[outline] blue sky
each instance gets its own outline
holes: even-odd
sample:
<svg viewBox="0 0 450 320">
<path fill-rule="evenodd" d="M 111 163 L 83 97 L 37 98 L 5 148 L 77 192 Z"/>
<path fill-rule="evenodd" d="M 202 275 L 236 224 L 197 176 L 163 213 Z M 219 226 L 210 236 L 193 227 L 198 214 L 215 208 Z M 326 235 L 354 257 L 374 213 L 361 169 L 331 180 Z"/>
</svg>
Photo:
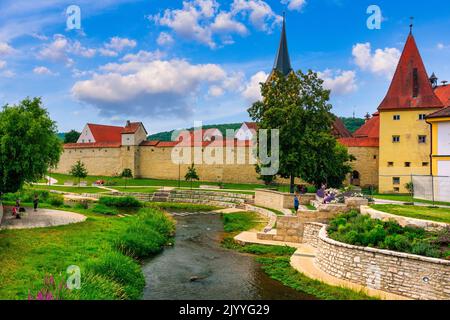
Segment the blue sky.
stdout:
<svg viewBox="0 0 450 320">
<path fill-rule="evenodd" d="M 248 121 L 247 109 L 259 96 L 258 85 L 271 70 L 279 40 L 282 12 L 286 11 L 288 41 L 293 68 L 317 71 L 331 90 L 334 113 L 344 116 L 362 116 L 369 112 L 374 112 L 385 94 L 392 74 L 409 31 L 410 16 L 414 16 L 414 33 L 428 72 L 434 72 L 442 80 L 450 80 L 450 2 L 440 0 L 414 1 L 318 0 L 196 0 L 190 1 L 122 0 L 86 1 L 46 0 L 34 1 L 0 0 L 0 104 L 15 103 L 27 96 L 41 96 L 53 119 L 57 121 L 59 130 L 81 129 L 86 122 L 122 125 L 126 120 L 143 121 L 149 132 L 193 126 L 194 121 L 202 121 L 206 124 Z M 365 11 L 373 3 L 380 7 L 383 17 L 380 30 L 368 30 L 366 22 L 369 16 Z M 69 5 L 78 5 L 81 10 L 81 30 L 68 30 L 66 10 Z"/>
</svg>

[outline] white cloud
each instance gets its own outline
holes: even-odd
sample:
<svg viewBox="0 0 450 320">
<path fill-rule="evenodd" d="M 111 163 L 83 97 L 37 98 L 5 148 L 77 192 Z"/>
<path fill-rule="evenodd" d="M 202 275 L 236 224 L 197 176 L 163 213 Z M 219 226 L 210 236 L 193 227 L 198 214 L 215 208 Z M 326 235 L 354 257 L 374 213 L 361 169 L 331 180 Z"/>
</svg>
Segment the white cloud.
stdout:
<svg viewBox="0 0 450 320">
<path fill-rule="evenodd" d="M 6 70 L 4 71 L 1 73 L 0 72 L 0 76 L 8 78 L 12 78 L 15 77 L 16 74 L 14 74 L 16 73 L 10 70 Z"/>
<path fill-rule="evenodd" d="M 102 56 L 111 57 L 117 57 L 118 55 L 119 54 L 115 51 L 103 48 L 101 48 L 100 47 L 99 52 Z"/>
<path fill-rule="evenodd" d="M 163 46 L 165 46 L 170 45 L 174 43 L 174 39 L 173 38 L 170 34 L 165 32 L 161 32 L 158 37 L 157 40 L 158 45 Z"/>
<path fill-rule="evenodd" d="M 149 62 L 154 60 L 158 60 L 164 58 L 166 55 L 166 53 L 159 50 L 153 51 L 153 52 L 141 50 L 138 53 L 134 54 L 128 54 L 124 56 L 121 60 L 123 61 L 130 62 Z"/>
<path fill-rule="evenodd" d="M 0 55 L 9 55 L 15 52 L 15 51 L 8 43 L 4 42 L 0 42 Z"/>
<path fill-rule="evenodd" d="M 214 0 L 194 0 L 190 1 L 183 1 L 183 5 L 181 9 L 167 9 L 162 13 L 148 17 L 158 25 L 166 27 L 170 29 L 179 36 L 185 39 L 193 40 L 213 48 L 217 47 L 216 35 L 220 36 L 221 45 L 233 43 L 232 35 L 237 34 L 241 36 L 247 35 L 249 31 L 242 21 L 239 21 L 238 18 L 249 20 L 252 25 L 257 29 L 268 33 L 272 32 L 275 25 L 281 21 L 281 17 L 274 13 L 269 4 L 261 0 L 233 0 L 229 10 L 219 10 L 220 4 Z"/>
<path fill-rule="evenodd" d="M 438 48 L 436 49 L 442 50 L 450 48 L 450 45 L 444 45 L 446 44 L 439 42 L 441 43 L 438 43 L 436 47 Z"/>
<path fill-rule="evenodd" d="M 33 73 L 40 75 L 54 75 L 54 74 L 51 70 L 46 67 L 42 66 L 38 66 L 33 69 Z"/>
<path fill-rule="evenodd" d="M 135 40 L 130 39 L 126 38 L 114 37 L 112 38 L 111 38 L 109 43 L 105 44 L 105 48 L 111 50 L 118 52 L 120 52 L 127 48 L 132 48 L 136 47 L 137 43 Z"/>
<path fill-rule="evenodd" d="M 166 61 L 158 60 L 147 62 L 140 62 L 134 61 L 121 64 L 109 64 L 100 69 L 105 73 L 99 74 L 94 74 L 91 79 L 76 82 L 72 89 L 73 96 L 79 100 L 94 105 L 99 108 L 102 114 L 109 116 L 120 114 L 130 114 L 157 117 L 184 117 L 193 111 L 192 101 L 196 98 L 201 90 L 205 90 L 213 88 L 210 92 L 217 95 L 220 91 L 212 86 L 223 87 L 224 82 L 228 77 L 227 73 L 220 66 L 213 64 L 191 64 L 187 61 L 174 59 Z"/>
<path fill-rule="evenodd" d="M 65 37 L 64 35 L 58 34 L 53 35 L 53 41 L 44 45 L 37 55 L 39 59 L 64 62 L 68 66 L 72 66 L 74 62 L 70 55 L 74 55 L 79 56 L 86 58 L 90 58 L 94 57 L 96 53 L 95 49 L 85 47 L 78 41 L 73 42 Z"/>
<path fill-rule="evenodd" d="M 371 44 L 369 43 L 359 43 L 354 45 L 352 50 L 352 54 L 354 58 L 354 62 L 363 70 L 367 70 L 373 73 L 386 76 L 388 78 L 392 77 L 401 55 L 401 53 L 398 49 L 394 48 L 376 49 L 372 55 Z"/>
<path fill-rule="evenodd" d="M 6 67 L 7 63 L 8 62 L 4 61 L 0 60 L 0 69 L 2 69 Z"/>
<path fill-rule="evenodd" d="M 318 76 L 324 81 L 323 85 L 326 89 L 331 90 L 331 94 L 343 95 L 351 93 L 357 90 L 356 77 L 356 73 L 353 71 L 335 71 L 327 69 L 322 72 L 318 72 Z"/>
<path fill-rule="evenodd" d="M 223 88 L 219 87 L 221 86 L 214 85 L 210 87 L 208 91 L 208 94 L 213 97 L 217 97 L 221 96 L 225 93 Z"/>
<path fill-rule="evenodd" d="M 306 0 L 282 0 L 281 3 L 284 4 L 288 4 L 288 9 L 292 11 L 300 11 L 306 4 Z"/>
<path fill-rule="evenodd" d="M 262 99 L 261 92 L 261 83 L 265 83 L 269 75 L 267 74 L 263 71 L 259 71 L 251 77 L 250 81 L 247 84 L 242 92 L 242 96 L 250 103 L 253 103 Z"/>
</svg>

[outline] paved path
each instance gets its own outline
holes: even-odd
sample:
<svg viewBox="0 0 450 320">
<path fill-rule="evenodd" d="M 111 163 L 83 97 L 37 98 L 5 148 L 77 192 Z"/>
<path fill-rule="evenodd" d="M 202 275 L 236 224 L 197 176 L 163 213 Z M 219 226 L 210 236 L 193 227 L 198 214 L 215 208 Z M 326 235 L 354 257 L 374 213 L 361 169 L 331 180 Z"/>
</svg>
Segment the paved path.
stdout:
<svg viewBox="0 0 450 320">
<path fill-rule="evenodd" d="M 65 225 L 69 224 L 82 222 L 86 220 L 86 217 L 83 215 L 71 212 L 48 209 L 39 209 L 35 213 L 32 208 L 26 208 L 26 213 L 21 219 L 17 219 L 11 215 L 11 211 L 8 209 L 5 213 L 2 224 L 0 229 L 22 229 L 37 228 L 57 226 Z"/>
<path fill-rule="evenodd" d="M 356 291 L 360 291 L 370 296 L 371 296 L 386 300 L 409 300 L 408 298 L 383 291 L 370 288 L 345 280 L 337 278 L 326 273 L 317 267 L 314 262 L 316 254 L 316 249 L 309 245 L 301 243 L 297 243 L 276 241 L 257 239 L 256 232 L 250 232 L 246 231 L 241 233 L 234 238 L 236 241 L 242 244 L 251 243 L 256 244 L 286 246 L 293 247 L 297 249 L 291 257 L 290 262 L 291 266 L 298 271 L 313 279 L 318 280 L 333 286 L 344 287 Z"/>
</svg>

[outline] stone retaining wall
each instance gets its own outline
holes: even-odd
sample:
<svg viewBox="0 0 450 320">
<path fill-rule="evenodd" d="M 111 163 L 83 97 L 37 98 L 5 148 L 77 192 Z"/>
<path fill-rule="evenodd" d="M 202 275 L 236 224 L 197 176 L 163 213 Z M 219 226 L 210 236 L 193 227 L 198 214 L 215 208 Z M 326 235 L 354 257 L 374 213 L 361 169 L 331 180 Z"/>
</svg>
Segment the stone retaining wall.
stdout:
<svg viewBox="0 0 450 320">
<path fill-rule="evenodd" d="M 262 234 L 258 233 L 257 238 L 263 240 L 281 241 L 290 242 L 294 242 L 298 243 L 303 241 L 304 233 L 304 227 L 306 223 L 311 222 L 320 222 L 324 223 L 327 222 L 335 216 L 335 213 L 329 212 L 303 211 L 297 216 L 277 216 L 276 225 L 276 233 L 268 234 Z"/>
<path fill-rule="evenodd" d="M 255 204 L 261 206 L 277 210 L 286 209 L 290 209 L 294 208 L 294 194 L 279 192 L 274 190 L 256 189 L 255 192 Z M 298 195 L 300 205 L 306 205 L 310 203 L 310 201 L 315 199 L 315 194 L 305 194 L 301 195 Z"/>
<path fill-rule="evenodd" d="M 428 220 L 417 219 L 413 218 L 400 216 L 380 211 L 374 209 L 368 206 L 361 206 L 361 214 L 365 214 L 370 216 L 371 218 L 385 221 L 390 220 L 394 220 L 398 222 L 402 226 L 410 226 L 423 228 L 428 231 L 438 231 L 450 227 L 450 225 L 442 222 L 436 222 Z"/>
<path fill-rule="evenodd" d="M 450 299 L 450 261 L 391 251 L 367 247 L 361 247 L 338 242 L 328 237 L 325 225 L 314 223 L 305 223 L 303 241 L 317 248 L 315 263 L 321 270 L 335 277 L 353 282 L 368 287 L 385 291 L 415 299 Z"/>
<path fill-rule="evenodd" d="M 0 201 L 0 225 L 1 225 L 3 217 L 4 211 L 2 203 Z"/>
</svg>

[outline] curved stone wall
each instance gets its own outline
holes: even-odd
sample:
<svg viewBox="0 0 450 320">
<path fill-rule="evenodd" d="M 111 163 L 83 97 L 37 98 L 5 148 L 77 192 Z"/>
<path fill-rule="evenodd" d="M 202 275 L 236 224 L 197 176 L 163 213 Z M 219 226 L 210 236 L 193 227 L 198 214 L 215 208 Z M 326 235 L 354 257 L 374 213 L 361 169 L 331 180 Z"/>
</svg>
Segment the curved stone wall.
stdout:
<svg viewBox="0 0 450 320">
<path fill-rule="evenodd" d="M 333 276 L 369 287 L 416 299 L 437 299 L 450 300 L 450 261 L 391 251 L 367 247 L 361 247 L 338 242 L 328 237 L 325 225 L 317 223 L 306 223 L 303 240 L 317 249 L 315 263 L 321 270 Z"/>
</svg>

